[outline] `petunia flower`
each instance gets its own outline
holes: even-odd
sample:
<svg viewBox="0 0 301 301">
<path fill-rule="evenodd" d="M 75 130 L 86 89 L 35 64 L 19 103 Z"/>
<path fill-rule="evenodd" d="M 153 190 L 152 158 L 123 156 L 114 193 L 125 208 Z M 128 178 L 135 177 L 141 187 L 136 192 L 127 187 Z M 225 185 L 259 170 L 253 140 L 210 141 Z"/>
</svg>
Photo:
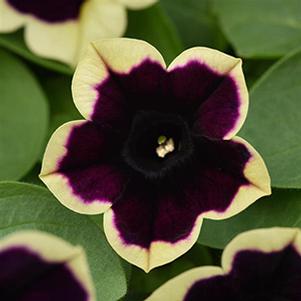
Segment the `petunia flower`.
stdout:
<svg viewBox="0 0 301 301">
<path fill-rule="evenodd" d="M 77 62 L 79 57 L 89 42 L 97 39 L 118 37 L 124 34 L 127 24 L 127 20 L 126 9 L 140 9 L 154 4 L 158 0 L 43 0 L 0 0 L 0 32 L 8 33 L 17 30 L 18 28 L 25 27 L 25 40 L 31 51 L 43 57 L 55 59 L 74 66 Z"/>
<path fill-rule="evenodd" d="M 37 231 L 31 231 L 27 230 L 12 234 L 0 240 L 0 300 L 39 301 L 63 301 L 67 300 L 78 301 L 95 301 L 95 294 L 86 260 L 85 254 L 81 247 L 77 247 L 73 246 L 59 238 L 49 234 Z"/>
<path fill-rule="evenodd" d="M 146 42 L 129 39 L 109 39 L 91 44 L 86 55 L 80 62 L 75 73 L 72 87 L 75 104 L 85 119 L 64 124 L 55 132 L 50 140 L 45 153 L 40 177 L 62 204 L 77 212 L 87 214 L 104 213 L 104 230 L 108 240 L 118 254 L 146 271 L 169 262 L 189 250 L 197 240 L 203 219 L 224 219 L 239 213 L 261 196 L 270 194 L 270 179 L 263 160 L 250 144 L 235 135 L 245 120 L 248 106 L 248 94 L 241 67 L 241 60 L 211 49 L 198 47 L 186 51 L 177 57 L 167 69 L 160 53 Z"/>
<path fill-rule="evenodd" d="M 301 301 L 301 233 L 300 229 L 287 228 L 272 228 L 266 229 L 254 230 L 241 234 L 231 241 L 224 251 L 222 257 L 222 268 L 214 266 L 206 266 L 193 269 L 182 274 L 169 281 L 153 293 L 146 301 L 163 301 L 167 300 L 180 301 L 197 301 L 201 300 L 216 301 L 283 301 L 287 300 L 292 301 Z"/>
</svg>

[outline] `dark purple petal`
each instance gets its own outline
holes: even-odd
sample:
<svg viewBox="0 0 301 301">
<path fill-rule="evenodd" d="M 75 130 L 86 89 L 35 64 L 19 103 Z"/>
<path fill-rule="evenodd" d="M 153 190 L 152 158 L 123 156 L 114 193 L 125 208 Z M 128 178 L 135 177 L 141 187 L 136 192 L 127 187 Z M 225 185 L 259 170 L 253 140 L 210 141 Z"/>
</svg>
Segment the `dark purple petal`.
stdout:
<svg viewBox="0 0 301 301">
<path fill-rule="evenodd" d="M 232 141 L 212 141 L 203 139 L 197 142 L 197 152 L 194 159 L 185 167 L 180 167 L 169 177 L 156 182 L 145 180 L 141 177 L 133 176 L 129 185 L 121 198 L 112 208 L 115 214 L 115 223 L 125 243 L 135 244 L 148 249 L 151 242 L 161 240 L 174 243 L 189 236 L 197 218 L 200 214 L 209 211 L 224 212 L 231 204 L 239 188 L 249 184 L 243 173 L 246 164 L 251 156 L 245 145 Z"/>
<path fill-rule="evenodd" d="M 229 274 L 222 276 L 216 276 L 211 278 L 198 281 L 190 288 L 184 300 L 189 301 L 209 300 L 212 301 L 271 301 L 297 301 L 301 300 L 301 259 L 300 255 L 293 247 L 289 246 L 283 250 L 270 253 L 264 253 L 257 251 L 240 251 L 235 257 L 232 269 Z"/>
<path fill-rule="evenodd" d="M 234 128 L 239 117 L 239 113 L 240 103 L 239 99 L 236 85 L 233 79 L 227 76 L 220 84 L 219 86 L 209 98 L 202 104 L 197 112 L 195 122 L 193 126 L 193 131 L 201 134 L 208 137 L 222 138 Z"/>
<path fill-rule="evenodd" d="M 167 99 L 164 99 L 164 95 L 162 94 L 165 88 L 165 83 L 167 71 L 157 62 L 154 62 L 148 59 L 143 61 L 140 65 L 136 66 L 127 74 L 114 73 L 113 76 L 117 82 L 120 88 L 123 92 L 130 107 L 131 107 L 135 110 L 156 110 L 160 111 L 166 109 L 170 112 L 170 107 L 168 108 L 166 104 Z"/>
<path fill-rule="evenodd" d="M 62 22 L 70 20 L 76 20 L 79 16 L 81 6 L 85 0 L 48 0 L 44 1 L 38 0 L 4 0 L 6 1 L 19 12 L 25 14 L 29 14 L 37 18 L 47 22 Z"/>
<path fill-rule="evenodd" d="M 69 269 L 66 263 L 53 263 L 47 262 L 42 259 L 36 254 L 24 248 L 18 247 L 14 247 L 0 252 L 0 300 L 37 301 L 64 301 L 68 300 L 77 301 L 88 301 L 88 295 L 86 291 Z"/>
<path fill-rule="evenodd" d="M 169 74 L 169 83 L 174 101 L 174 105 L 178 107 L 179 112 L 189 117 L 193 125 L 193 130 L 198 134 L 215 138 L 223 138 L 235 125 L 239 116 L 240 101 L 237 87 L 234 80 L 228 75 L 221 75 L 217 73 L 204 64 L 197 61 L 191 61 L 186 65 L 172 70 Z"/>
<path fill-rule="evenodd" d="M 149 60 L 145 60 L 139 65 L 134 67 L 129 73 L 125 74 L 118 73 L 111 71 L 111 76 L 96 88 L 99 94 L 92 117 L 94 121 L 111 124 L 117 128 L 123 128 L 128 129 L 130 122 L 137 111 L 154 111 L 181 114 L 193 128 L 195 133 L 210 137 L 219 138 L 223 138 L 230 130 L 234 128 L 239 116 L 240 101 L 237 87 L 234 80 L 229 75 L 221 75 L 215 72 L 204 64 L 196 61 L 189 62 L 186 66 L 177 68 L 169 72 L 163 69 L 160 64 Z"/>
<path fill-rule="evenodd" d="M 135 113 L 140 110 L 156 110 L 160 111 L 164 107 L 166 111 L 170 109 L 170 107 L 166 105 L 166 101 L 162 94 L 163 82 L 166 76 L 166 72 L 159 63 L 148 60 L 144 60 L 139 66 L 135 66 L 129 73 L 124 74 L 115 72 L 110 69 L 110 76 L 103 82 L 96 87 L 98 94 L 98 98 L 95 104 L 92 116 L 92 120 L 103 124 L 108 124 L 119 130 L 128 129 L 130 123 Z"/>
<path fill-rule="evenodd" d="M 181 239 L 187 237 L 191 231 L 195 220 L 198 208 L 194 208 L 192 203 L 185 204 L 185 199 L 181 199 L 182 193 L 176 188 L 168 194 L 168 191 L 160 192 L 155 187 L 151 187 L 144 182 L 136 182 L 130 184 L 122 197 L 112 208 L 115 215 L 115 225 L 119 231 L 121 237 L 125 243 L 137 245 L 147 249 L 151 242 L 161 240 L 169 242 L 176 242 Z"/>
<path fill-rule="evenodd" d="M 176 102 L 189 112 L 194 112 L 219 86 L 225 77 L 218 74 L 205 65 L 197 61 L 190 61 L 186 65 L 176 68 L 169 72 L 168 79 L 169 77 L 169 83 L 172 90 L 172 96 L 175 98 Z"/>
<path fill-rule="evenodd" d="M 69 183 L 72 187 L 74 193 L 84 200 L 85 203 L 89 203 L 97 200 L 105 202 L 112 202 L 116 200 L 120 195 L 126 182 L 125 176 L 121 173 L 119 169 L 112 165 L 100 164 L 94 166 L 81 168 L 81 169 L 68 170 L 63 173 L 68 179 Z"/>
<path fill-rule="evenodd" d="M 115 129 L 119 131 L 123 131 L 128 129 L 130 125 L 132 110 L 128 103 L 124 93 L 116 80 L 114 76 L 110 76 L 102 83 L 95 87 L 98 93 L 98 97 L 93 109 L 92 120 L 100 124 L 109 125 Z"/>
<path fill-rule="evenodd" d="M 231 204 L 237 192 L 240 187 L 249 184 L 248 180 L 244 177 L 244 170 L 247 163 L 251 157 L 251 155 L 245 145 L 234 141 L 213 140 L 205 139 L 196 140 L 196 157 L 185 187 L 186 199 L 197 200 L 201 212 L 206 212 L 212 210 L 219 212 L 225 211 Z"/>
<path fill-rule="evenodd" d="M 58 172 L 67 177 L 74 193 L 80 197 L 86 202 L 90 202 L 95 200 L 112 201 L 118 198 L 127 180 L 119 168 L 118 155 L 120 151 L 121 147 L 118 136 L 108 128 L 101 127 L 91 122 L 87 122 L 82 125 L 74 127 L 69 136 L 66 146 L 67 152 L 60 163 Z"/>
</svg>

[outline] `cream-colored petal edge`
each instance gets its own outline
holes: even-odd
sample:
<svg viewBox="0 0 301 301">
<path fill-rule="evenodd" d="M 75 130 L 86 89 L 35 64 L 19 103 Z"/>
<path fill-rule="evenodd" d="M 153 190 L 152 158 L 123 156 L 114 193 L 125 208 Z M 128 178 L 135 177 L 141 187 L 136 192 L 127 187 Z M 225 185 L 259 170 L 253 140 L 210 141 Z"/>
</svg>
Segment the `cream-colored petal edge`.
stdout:
<svg viewBox="0 0 301 301">
<path fill-rule="evenodd" d="M 26 20 L 26 16 L 22 14 L 19 13 L 6 3 L 6 0 L 0 0 L 0 32 L 5 33 L 11 32 L 16 30 L 24 25 Z"/>
<path fill-rule="evenodd" d="M 241 186 L 233 199 L 231 204 L 226 211 L 222 212 L 210 211 L 203 214 L 204 218 L 220 220 L 221 219 L 225 219 L 233 216 L 239 213 L 255 202 L 258 199 L 264 196 L 271 194 L 271 182 L 269 174 L 266 166 L 261 156 L 248 142 L 241 138 L 236 136 L 231 139 L 232 141 L 237 142 L 246 146 L 251 155 L 251 156 L 244 169 L 244 174 L 246 178 L 250 184 Z"/>
<path fill-rule="evenodd" d="M 98 98 L 98 93 L 96 87 L 104 81 L 109 77 L 109 73 L 104 63 L 101 58 L 98 54 L 94 46 L 90 43 L 87 48 L 85 54 L 79 62 L 75 71 L 72 82 L 72 92 L 74 103 L 78 110 L 84 118 L 85 118 L 91 121 L 95 103 Z"/>
<path fill-rule="evenodd" d="M 37 254 L 46 261 L 52 263 L 65 263 L 76 278 L 87 291 L 89 296 L 89 301 L 93 301 L 96 300 L 95 293 L 85 253 L 81 247 L 72 245 L 62 239 L 51 234 L 34 230 L 28 230 L 16 232 L 5 237 L 0 242 L 0 252 L 11 248 L 12 247 L 23 247 Z"/>
<path fill-rule="evenodd" d="M 129 9 L 133 9 L 133 10 L 146 8 L 158 2 L 158 0 L 116 0 L 123 5 L 127 6 Z"/>
<path fill-rule="evenodd" d="M 104 231 L 108 241 L 112 247 L 116 252 L 120 256 L 132 264 L 137 266 L 147 272 L 148 272 L 154 268 L 168 263 L 179 257 L 188 251 L 194 244 L 197 241 L 202 223 L 202 219 L 200 216 L 196 221 L 194 227 L 189 236 L 175 243 L 171 243 L 162 241 L 154 241 L 151 245 L 149 249 L 146 249 L 136 245 L 131 245 L 124 242 L 115 225 L 114 218 L 114 213 L 112 209 L 110 209 L 104 213 Z"/>
<path fill-rule="evenodd" d="M 231 241 L 225 249 L 222 256 L 222 265 L 225 272 L 229 272 L 232 266 L 233 260 L 236 254 L 244 250 L 255 250 L 267 253 L 280 251 L 290 245 L 292 245 L 301 256 L 301 230 L 297 228 L 287 228 L 273 227 L 275 228 L 259 229 L 251 230 L 238 235 Z"/>
<path fill-rule="evenodd" d="M 88 121 L 83 120 L 76 121 L 72 121 L 64 124 L 55 131 L 51 137 L 46 148 L 42 163 L 41 173 L 40 173 L 39 177 L 60 202 L 65 206 L 73 211 L 84 214 L 99 214 L 104 212 L 111 207 L 111 203 L 107 200 L 97 200 L 87 203 L 74 193 L 67 177 L 58 172 L 58 165 L 61 159 L 65 156 L 67 151 L 66 144 L 71 131 L 76 127 L 81 126 Z"/>
<path fill-rule="evenodd" d="M 239 235 L 232 240 L 225 249 L 222 256 L 222 268 L 211 266 L 206 266 L 193 269 L 183 273 L 167 282 L 155 291 L 146 301 L 158 301 L 167 300 L 182 301 L 184 298 L 187 292 L 194 283 L 203 279 L 207 279 L 213 276 L 227 274 L 231 271 L 235 256 L 240 252 L 246 250 L 255 250 L 267 253 L 280 251 L 291 244 L 301 256 L 301 230 L 296 228 L 276 228 L 260 229 L 252 230 Z"/>
<path fill-rule="evenodd" d="M 114 38 L 121 37 L 124 33 L 126 29 L 127 25 L 127 15 L 126 8 L 118 2 L 110 0 L 91 0 L 85 2 L 82 7 L 81 12 L 80 18 L 79 39 L 77 49 L 77 57 L 76 61 L 78 62 L 83 55 L 90 42 L 96 41 L 100 39 L 107 38 Z"/>
<path fill-rule="evenodd" d="M 94 46 L 99 55 L 108 67 L 109 66 L 114 72 L 126 73 L 130 71 L 134 67 L 140 64 L 143 60 L 148 59 L 154 62 L 159 63 L 163 68 L 167 68 L 166 67 L 163 57 L 157 49 L 148 43 L 144 41 L 135 39 L 125 38 L 118 38 L 114 39 L 105 39 L 94 42 L 93 43 Z"/>
<path fill-rule="evenodd" d="M 205 279 L 223 274 L 223 270 L 219 267 L 209 266 L 204 266 L 206 267 L 201 267 L 193 269 L 183 273 L 176 277 L 170 280 L 164 284 L 158 289 L 149 297 L 145 301 L 164 301 L 166 300 L 179 301 L 183 301 L 188 291 L 193 285 L 196 282 L 200 280 Z"/>
<path fill-rule="evenodd" d="M 109 74 L 108 68 L 116 72 L 124 73 L 128 73 L 131 69 L 140 64 L 143 60 L 148 59 L 152 61 L 157 62 L 165 68 L 165 63 L 163 58 L 159 52 L 152 46 L 146 42 L 139 40 L 124 38 L 117 38 L 115 39 L 104 39 L 94 42 L 89 45 L 85 54 L 80 61 L 74 75 L 72 86 L 73 99 L 78 110 L 86 119 L 91 119 L 94 110 L 94 106 L 98 98 L 98 94 L 96 87 L 108 78 Z"/>
<path fill-rule="evenodd" d="M 183 52 L 172 62 L 168 68 L 169 71 L 173 70 L 179 67 L 182 67 L 186 65 L 191 61 L 198 61 L 217 73 L 223 75 L 229 75 L 234 81 L 236 85 L 240 101 L 239 116 L 234 127 L 222 138 L 226 139 L 230 139 L 239 131 L 243 124 L 246 118 L 248 110 L 249 102 L 249 96 L 248 91 L 243 73 L 242 66 L 242 60 L 231 56 L 214 49 L 203 47 L 193 47 Z"/>
<path fill-rule="evenodd" d="M 73 66 L 75 65 L 76 49 L 77 49 L 79 29 L 79 23 L 76 21 L 70 21 L 59 23 L 47 23 L 30 16 L 28 16 L 26 21 L 25 34 L 25 40 L 27 45 L 31 51 L 40 56 L 46 58 L 50 59 L 54 59 Z"/>
</svg>

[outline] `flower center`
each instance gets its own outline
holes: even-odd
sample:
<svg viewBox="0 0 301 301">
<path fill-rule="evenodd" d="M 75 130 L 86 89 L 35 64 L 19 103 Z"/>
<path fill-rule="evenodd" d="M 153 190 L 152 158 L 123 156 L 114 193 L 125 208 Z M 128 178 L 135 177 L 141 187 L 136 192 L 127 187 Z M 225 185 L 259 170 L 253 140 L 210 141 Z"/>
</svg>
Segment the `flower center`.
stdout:
<svg viewBox="0 0 301 301">
<path fill-rule="evenodd" d="M 78 18 L 80 13 L 80 9 L 82 4 L 85 0 L 47 0 L 43 1 L 39 0 L 6 0 L 11 6 L 21 13 L 25 14 L 29 14 L 37 18 L 47 22 L 62 22 L 70 20 L 74 20 Z"/>
<path fill-rule="evenodd" d="M 140 111 L 135 117 L 127 140 L 124 145 L 122 153 L 125 161 L 131 168 L 143 174 L 146 178 L 151 179 L 162 178 L 177 167 L 182 165 L 191 155 L 193 151 L 193 145 L 188 125 L 180 116 L 155 112 L 150 112 Z"/>
</svg>

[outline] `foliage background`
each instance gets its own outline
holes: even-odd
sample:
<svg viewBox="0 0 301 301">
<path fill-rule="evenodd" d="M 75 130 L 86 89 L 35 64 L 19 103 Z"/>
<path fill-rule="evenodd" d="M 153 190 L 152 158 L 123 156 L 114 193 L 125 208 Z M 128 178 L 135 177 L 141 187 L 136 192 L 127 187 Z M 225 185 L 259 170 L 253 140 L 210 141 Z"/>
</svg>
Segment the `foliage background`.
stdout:
<svg viewBox="0 0 301 301">
<path fill-rule="evenodd" d="M 205 221 L 197 244 L 186 254 L 172 263 L 147 274 L 131 266 L 118 257 L 106 242 L 101 226 L 101 216 L 91 217 L 77 214 L 61 206 L 38 179 L 42 154 L 48 139 L 55 128 L 67 121 L 81 118 L 73 105 L 70 89 L 72 71 L 68 66 L 38 57 L 29 51 L 25 45 L 22 30 L 12 34 L 0 35 L 0 237 L 18 229 L 35 228 L 54 233 L 73 243 L 80 244 L 86 249 L 90 266 L 97 291 L 98 300 L 141 300 L 165 281 L 185 270 L 204 264 L 219 264 L 221 251 L 235 235 L 245 230 L 263 227 L 280 226 L 301 227 L 301 18 L 301 0 L 162 0 L 157 5 L 142 11 L 129 11 L 129 22 L 126 36 L 147 40 L 159 49 L 168 63 L 184 49 L 194 46 L 208 46 L 243 58 L 245 75 L 250 92 L 250 109 L 246 124 L 239 135 L 247 139 L 263 156 L 268 166 L 272 178 L 273 194 L 258 201 L 242 213 L 225 221 Z"/>
</svg>

